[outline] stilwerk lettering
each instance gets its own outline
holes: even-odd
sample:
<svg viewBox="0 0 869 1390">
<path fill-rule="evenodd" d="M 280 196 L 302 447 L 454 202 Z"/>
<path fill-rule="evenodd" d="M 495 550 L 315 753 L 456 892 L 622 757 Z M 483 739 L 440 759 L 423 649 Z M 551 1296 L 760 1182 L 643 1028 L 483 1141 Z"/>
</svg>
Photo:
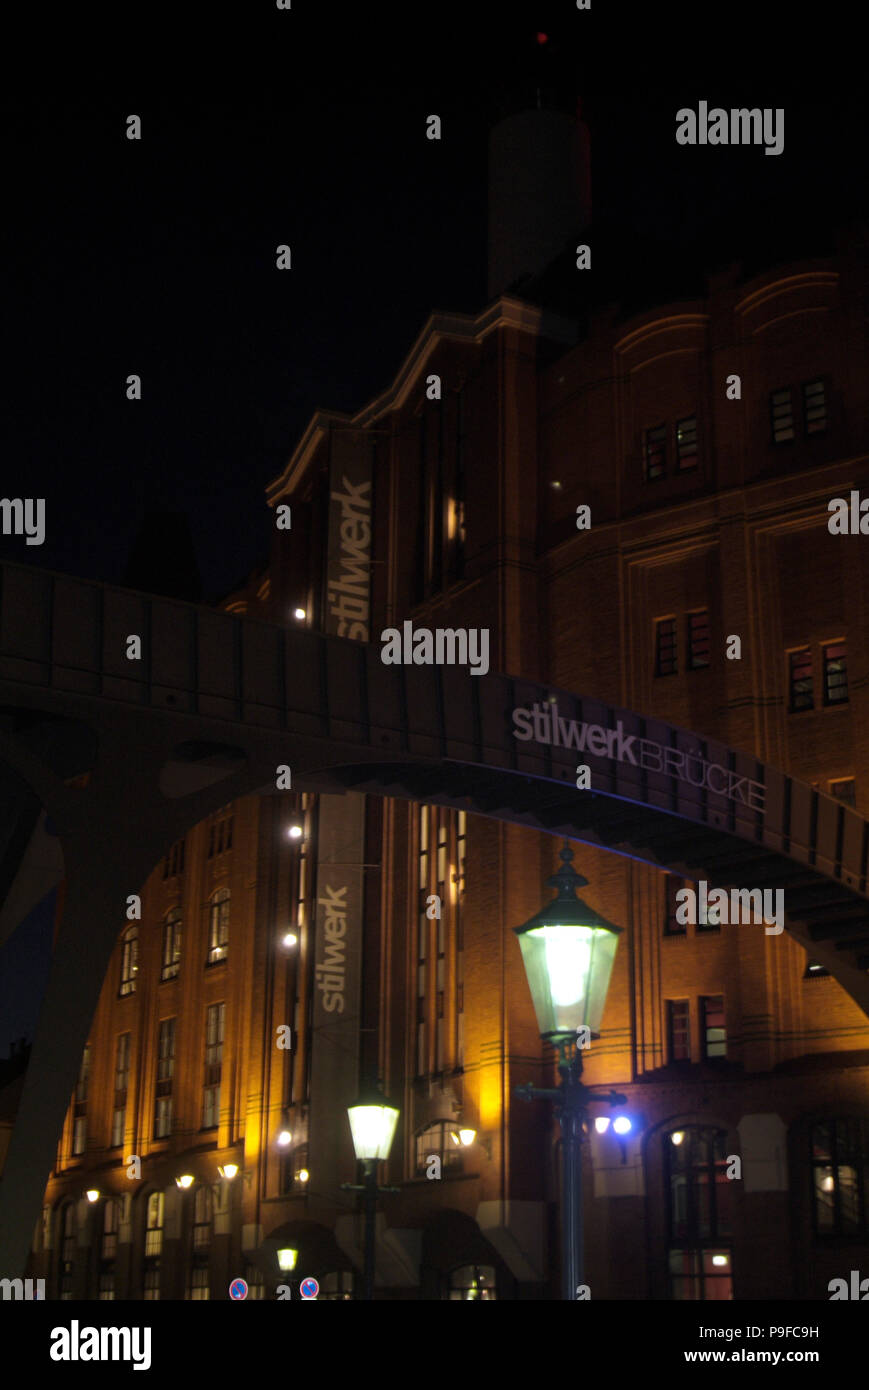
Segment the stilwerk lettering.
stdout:
<svg viewBox="0 0 869 1390">
<path fill-rule="evenodd" d="M 370 492 L 371 482 L 366 481 L 354 486 L 345 475 L 342 479 L 343 492 L 331 492 L 331 499 L 341 503 L 340 544 L 339 555 L 341 570 L 339 579 L 329 582 L 328 596 L 331 614 L 338 619 L 337 635 L 367 642 L 369 635 L 370 506 L 370 498 L 362 495 Z"/>
<path fill-rule="evenodd" d="M 326 1012 L 343 1012 L 345 1003 L 346 909 L 347 885 L 339 889 L 327 888 L 325 896 L 318 899 L 318 904 L 325 909 L 323 947 L 323 957 L 316 965 L 317 989 L 323 992 L 323 1007 Z"/>
<path fill-rule="evenodd" d="M 697 788 L 704 788 L 762 813 L 765 808 L 765 788 L 762 784 L 684 750 L 665 747 L 656 741 L 625 733 L 623 722 L 618 720 L 615 729 L 559 717 L 557 701 L 541 705 L 537 702 L 531 708 L 517 707 L 512 712 L 514 738 L 557 747 L 571 748 L 637 766 L 646 771 L 661 772 Z"/>
</svg>

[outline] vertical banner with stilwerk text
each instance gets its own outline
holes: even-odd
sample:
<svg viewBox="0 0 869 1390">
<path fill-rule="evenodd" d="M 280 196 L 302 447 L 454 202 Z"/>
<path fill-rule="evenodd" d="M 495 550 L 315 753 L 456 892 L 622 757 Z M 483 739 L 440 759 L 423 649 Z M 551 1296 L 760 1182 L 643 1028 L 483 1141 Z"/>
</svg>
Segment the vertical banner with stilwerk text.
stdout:
<svg viewBox="0 0 869 1390">
<path fill-rule="evenodd" d="M 359 1030 L 365 843 L 365 796 L 353 793 L 342 796 L 320 795 L 317 854 L 317 898 L 315 920 L 313 1026 L 309 1143 L 312 1192 L 334 1201 L 342 1182 L 353 1177 L 352 1163 L 348 1171 L 347 1150 L 352 1156 L 347 1107 L 355 1099 L 358 1086 Z M 326 565 L 327 584 L 324 629 L 329 634 L 353 640 L 369 641 L 372 476 L 368 441 L 361 433 L 335 430 L 331 435 L 328 546 Z"/>
</svg>

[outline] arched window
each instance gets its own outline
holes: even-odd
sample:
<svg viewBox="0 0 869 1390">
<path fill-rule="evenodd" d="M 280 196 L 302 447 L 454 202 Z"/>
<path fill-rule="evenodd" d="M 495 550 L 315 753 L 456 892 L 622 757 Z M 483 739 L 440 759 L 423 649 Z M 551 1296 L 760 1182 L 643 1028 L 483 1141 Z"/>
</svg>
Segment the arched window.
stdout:
<svg viewBox="0 0 869 1390">
<path fill-rule="evenodd" d="M 144 1252 L 143 1275 L 143 1296 L 145 1300 L 157 1302 L 160 1298 L 160 1272 L 163 1241 L 164 1207 L 164 1192 L 154 1191 L 148 1195 L 145 1212 Z"/>
<path fill-rule="evenodd" d="M 817 1235 L 864 1237 L 869 1236 L 869 1120 L 853 1117 L 829 1119 L 813 1125 L 810 1134 L 814 1223 Z"/>
<path fill-rule="evenodd" d="M 123 936 L 121 970 L 119 996 L 125 996 L 135 992 L 138 966 L 138 925 L 131 925 L 125 932 Z"/>
<path fill-rule="evenodd" d="M 727 1180 L 726 1131 L 706 1126 L 673 1127 L 662 1136 L 668 1196 L 668 1231 L 670 1294 L 675 1300 L 732 1300 L 731 1199 L 734 1184 Z"/>
<path fill-rule="evenodd" d="M 73 1285 L 76 1244 L 76 1218 L 75 1205 L 71 1201 L 60 1208 L 59 1223 L 58 1296 L 61 1301 L 70 1301 L 73 1297 Z"/>
<path fill-rule="evenodd" d="M 447 1120 L 440 1120 L 430 1124 L 416 1134 L 416 1173 L 421 1174 L 426 1172 L 428 1158 L 436 1155 L 440 1160 L 442 1170 L 447 1168 L 460 1172 L 462 1168 L 461 1145 L 453 1122 Z"/>
<path fill-rule="evenodd" d="M 168 980 L 177 977 L 180 969 L 182 925 L 182 912 L 176 908 L 169 912 L 164 922 L 161 979 Z"/>
<path fill-rule="evenodd" d="M 102 1226 L 99 1249 L 98 1301 L 115 1301 L 115 1267 L 117 1252 L 119 1221 L 119 1206 L 115 1199 L 105 1199 L 102 1208 Z"/>
<path fill-rule="evenodd" d="M 484 1301 L 495 1301 L 497 1297 L 495 1270 L 493 1266 L 483 1265 L 465 1265 L 452 1270 L 449 1276 L 448 1301 Z"/>
<path fill-rule="evenodd" d="M 228 889 L 220 889 L 214 895 L 210 904 L 209 942 L 207 964 L 213 965 L 225 960 L 228 954 L 230 894 Z"/>
</svg>

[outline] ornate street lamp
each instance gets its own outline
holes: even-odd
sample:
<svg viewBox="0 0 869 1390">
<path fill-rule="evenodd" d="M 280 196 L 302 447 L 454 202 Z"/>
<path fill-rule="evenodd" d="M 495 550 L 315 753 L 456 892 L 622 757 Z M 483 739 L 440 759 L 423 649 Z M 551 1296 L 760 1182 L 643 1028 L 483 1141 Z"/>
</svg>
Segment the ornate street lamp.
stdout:
<svg viewBox="0 0 869 1390">
<path fill-rule="evenodd" d="M 365 1184 L 342 1184 L 342 1190 L 363 1191 L 365 1210 L 364 1265 L 364 1300 L 374 1300 L 376 1204 L 378 1194 L 398 1192 L 396 1187 L 379 1188 L 377 1182 L 377 1163 L 388 1157 L 399 1115 L 399 1109 L 386 1099 L 378 1088 L 374 1087 L 365 1092 L 356 1103 L 347 1107 L 356 1158 L 364 1165 Z"/>
<path fill-rule="evenodd" d="M 627 1098 L 613 1091 L 602 1095 L 582 1083 L 582 1046 L 577 1045 L 579 1029 L 587 1029 L 586 1038 L 598 1036 L 620 931 L 577 896 L 577 889 L 589 883 L 570 866 L 574 854 L 567 844 L 560 854 L 563 866 L 546 883 L 557 890 L 556 898 L 516 931 L 541 1035 L 557 1049 L 561 1082 L 558 1088 L 537 1088 L 529 1084 L 516 1088 L 516 1094 L 526 1100 L 545 1098 L 554 1100 L 563 1136 L 562 1255 L 562 1299 L 573 1300 L 583 1280 L 583 1258 L 581 1141 L 586 1107 L 593 1100 L 624 1106 Z"/>
</svg>

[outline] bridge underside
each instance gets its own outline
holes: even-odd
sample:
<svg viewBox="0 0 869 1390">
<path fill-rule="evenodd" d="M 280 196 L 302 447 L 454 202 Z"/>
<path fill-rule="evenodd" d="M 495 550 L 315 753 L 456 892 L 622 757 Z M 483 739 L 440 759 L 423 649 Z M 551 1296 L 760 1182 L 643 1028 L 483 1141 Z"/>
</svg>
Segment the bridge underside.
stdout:
<svg viewBox="0 0 869 1390">
<path fill-rule="evenodd" d="M 589 790 L 581 791 L 545 780 L 447 761 L 434 767 L 400 763 L 335 768 L 317 783 L 319 789 L 341 789 L 446 805 L 573 839 L 718 888 L 783 890 L 787 931 L 841 982 L 862 1009 L 869 1015 L 869 902 L 846 884 L 763 845 L 677 815 Z"/>
</svg>

